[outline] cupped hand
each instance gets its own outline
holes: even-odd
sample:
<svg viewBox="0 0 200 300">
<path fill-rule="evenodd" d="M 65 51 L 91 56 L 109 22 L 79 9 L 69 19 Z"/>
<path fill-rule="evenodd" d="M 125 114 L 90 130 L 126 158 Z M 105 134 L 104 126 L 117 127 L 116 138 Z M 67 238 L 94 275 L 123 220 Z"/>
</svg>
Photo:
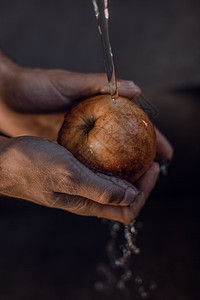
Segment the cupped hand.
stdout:
<svg viewBox="0 0 200 300">
<path fill-rule="evenodd" d="M 2 194 L 13 197 L 25 199 L 44 206 L 62 209 L 80 215 L 95 216 L 109 219 L 121 222 L 127 224 L 131 223 L 137 216 L 154 186 L 157 180 L 159 173 L 159 165 L 155 162 L 135 186 L 124 180 L 98 173 L 93 172 L 75 159 L 71 153 L 55 142 L 51 142 L 46 139 L 34 137 L 16 137 L 18 138 L 5 139 L 1 146 L 0 164 L 1 172 L 0 190 Z M 170 158 L 169 145 L 166 139 L 162 136 L 158 143 L 162 143 L 162 147 L 161 155 Z"/>
<path fill-rule="evenodd" d="M 1 168 L 1 175 L 0 188 L 1 194 L 13 197 L 25 199 L 36 203 L 50 207 L 63 209 L 77 214 L 84 215 L 101 217 L 125 222 L 129 222 L 128 207 L 138 195 L 138 191 L 129 183 L 122 180 L 106 176 L 102 174 L 94 173 L 74 158 L 72 154 L 55 142 L 51 142 L 46 139 L 34 137 L 16 137 L 18 138 L 6 139 L 1 144 L 0 166 Z"/>
</svg>

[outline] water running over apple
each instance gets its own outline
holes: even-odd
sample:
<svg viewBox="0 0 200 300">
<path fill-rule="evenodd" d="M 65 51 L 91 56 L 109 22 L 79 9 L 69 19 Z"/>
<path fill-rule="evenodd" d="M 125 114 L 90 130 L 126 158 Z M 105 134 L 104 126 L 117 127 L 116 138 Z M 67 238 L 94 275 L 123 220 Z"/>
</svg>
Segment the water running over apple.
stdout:
<svg viewBox="0 0 200 300">
<path fill-rule="evenodd" d="M 156 282 L 152 285 L 154 288 L 144 286 L 142 278 L 131 271 L 129 262 L 131 256 L 140 254 L 140 250 L 136 245 L 136 238 L 139 227 L 137 222 L 127 226 L 125 226 L 117 222 L 109 221 L 110 239 L 106 246 L 106 250 L 109 262 L 108 264 L 98 264 L 97 270 L 104 279 L 95 283 L 95 290 L 103 292 L 110 292 L 116 289 L 123 290 L 128 293 L 127 284 L 133 277 L 135 285 L 138 287 L 138 292 L 142 298 L 148 298 L 149 292 L 156 288 Z M 113 100 L 117 99 L 118 95 L 117 83 L 115 70 L 112 50 L 110 42 L 108 27 L 109 15 L 108 4 L 108 0 L 92 0 L 94 8 L 95 15 L 98 23 L 98 27 L 102 43 L 105 67 L 106 72 L 111 96 Z M 155 117 L 159 111 L 142 95 L 135 101 L 150 117 Z"/>
<path fill-rule="evenodd" d="M 95 15 L 98 23 L 98 27 L 102 43 L 104 58 L 105 68 L 107 76 L 110 92 L 112 98 L 115 99 L 117 98 L 118 94 L 117 84 L 113 56 L 112 50 L 110 42 L 108 26 L 109 15 L 108 4 L 108 0 L 92 0 L 93 2 Z"/>
<path fill-rule="evenodd" d="M 107 76 L 110 93 L 112 98 L 115 99 L 118 97 L 118 92 L 116 76 L 115 68 L 114 63 L 113 54 L 110 41 L 108 24 L 109 18 L 108 0 L 92 0 L 94 8 L 95 15 L 98 23 L 98 27 L 101 39 L 103 51 L 105 68 Z M 159 112 L 155 106 L 142 94 L 136 99 L 134 99 L 134 102 L 145 111 L 150 118 L 155 118 L 158 114 Z"/>
</svg>

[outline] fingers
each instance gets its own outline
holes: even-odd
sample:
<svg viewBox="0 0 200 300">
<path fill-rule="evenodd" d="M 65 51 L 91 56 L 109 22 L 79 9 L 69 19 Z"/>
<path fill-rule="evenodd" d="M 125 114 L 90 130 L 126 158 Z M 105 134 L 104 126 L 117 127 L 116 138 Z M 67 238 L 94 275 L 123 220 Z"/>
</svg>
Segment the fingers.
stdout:
<svg viewBox="0 0 200 300">
<path fill-rule="evenodd" d="M 54 193 L 47 195 L 48 199 L 48 206 L 65 210 L 81 215 L 95 216 L 121 222 L 127 224 L 129 224 L 136 218 L 150 193 L 154 187 L 159 174 L 159 165 L 155 162 L 150 169 L 145 174 L 137 183 L 137 189 L 127 182 L 101 174 L 101 176 L 94 174 L 94 181 L 97 186 L 93 185 L 92 189 L 84 191 L 83 187 L 80 187 L 82 195 L 70 195 L 63 193 Z M 90 184 L 88 181 L 88 188 L 90 188 Z M 140 193 L 137 191 L 140 190 Z"/>
<path fill-rule="evenodd" d="M 173 156 L 173 148 L 172 146 L 166 137 L 156 128 L 155 129 L 156 133 L 157 151 L 158 158 L 162 160 L 171 160 Z"/>
<path fill-rule="evenodd" d="M 119 95 L 130 99 L 135 98 L 136 98 L 141 94 L 141 90 L 133 81 L 118 79 L 117 82 L 118 91 Z M 101 88 L 99 92 L 103 94 L 109 93 L 109 87 L 107 83 L 103 88 Z"/>
<path fill-rule="evenodd" d="M 68 91 L 62 91 L 62 95 L 63 94 L 69 93 L 70 87 L 73 87 L 72 92 L 73 90 L 74 94 L 75 95 L 71 94 L 71 97 L 75 99 L 92 96 L 101 93 L 101 94 L 105 94 L 110 93 L 109 86 L 107 80 L 106 74 L 100 73 L 92 73 L 88 74 L 76 73 L 71 73 L 71 77 L 65 85 L 65 89 Z M 141 89 L 132 81 L 131 81 L 119 79 L 118 78 L 117 83 L 119 95 L 132 99 L 138 97 L 141 93 Z M 61 83 L 58 82 L 60 89 L 62 89 Z"/>
<path fill-rule="evenodd" d="M 132 185 L 124 180 L 119 179 L 111 176 L 107 176 L 102 174 L 100 175 L 96 175 L 96 177 L 93 177 L 93 183 L 96 183 L 92 187 L 92 189 L 89 194 L 91 196 L 85 195 L 81 195 L 91 199 L 96 202 L 103 204 L 114 205 L 126 206 L 131 205 L 129 206 L 133 208 L 134 212 L 138 214 L 140 210 L 144 204 L 150 193 L 154 187 L 159 175 L 160 168 L 158 163 L 153 163 L 150 169 L 140 178 L 135 186 Z"/>
<path fill-rule="evenodd" d="M 127 224 L 131 223 L 134 218 L 134 212 L 131 212 L 130 208 L 128 207 L 105 205 L 98 203 L 83 197 L 64 194 L 56 193 L 47 196 L 46 202 L 46 206 L 53 208 L 56 208 L 64 210 L 80 215 L 89 216 L 93 216 L 112 220 L 121 222 Z"/>
<path fill-rule="evenodd" d="M 144 205 L 151 192 L 155 186 L 156 182 L 158 178 L 160 169 L 158 163 L 154 163 L 151 167 L 138 181 L 136 185 L 137 188 L 140 192 L 135 199 L 130 205 L 129 207 L 123 208 L 121 210 L 121 216 L 120 214 L 121 219 L 119 221 L 124 223 L 126 224 L 130 224 L 138 215 L 140 211 Z"/>
<path fill-rule="evenodd" d="M 69 91 L 69 87 L 71 86 L 73 87 L 73 91 L 75 91 L 75 86 L 76 88 L 76 93 L 73 95 L 75 99 L 92 96 L 101 93 L 101 94 L 105 94 L 110 93 L 109 87 L 107 79 L 106 74 L 102 73 L 92 73 L 88 74 L 76 73 L 71 73 L 71 78 L 69 82 L 65 84 L 66 88 L 68 87 L 68 93 Z M 133 81 L 118 79 L 117 82 L 118 91 L 119 95 L 132 99 L 137 97 L 141 94 L 141 90 Z M 63 92 L 63 94 L 65 93 L 67 92 Z"/>
<path fill-rule="evenodd" d="M 132 203 L 128 206 L 119 206 L 104 204 L 99 203 L 88 199 L 84 197 L 64 194 L 58 193 L 54 193 L 48 201 L 48 206 L 65 210 L 79 215 L 92 216 L 103 218 L 120 222 L 126 224 L 130 224 L 137 216 L 139 212 L 143 206 L 147 197 L 155 184 L 157 178 L 156 174 L 160 173 L 159 172 L 159 168 L 157 164 L 147 172 L 147 176 L 144 176 L 138 184 L 144 191 L 138 195 Z"/>
<path fill-rule="evenodd" d="M 138 215 L 146 200 L 153 189 L 155 185 L 158 178 L 160 169 L 158 163 L 154 163 L 151 167 L 142 177 L 136 184 L 137 189 L 133 188 L 137 194 L 132 195 L 127 192 L 130 188 L 124 180 L 122 184 L 117 178 L 117 184 L 121 186 L 121 184 L 128 187 L 125 194 L 121 193 L 119 188 L 119 194 L 115 195 L 116 187 L 112 185 L 113 192 L 107 194 L 99 198 L 95 201 L 91 201 L 85 198 L 81 197 L 78 199 L 73 200 L 74 207 L 76 211 L 80 214 L 82 214 L 101 217 L 121 222 L 126 224 L 130 224 Z M 127 199 L 125 201 L 121 200 L 122 197 Z M 116 206 L 117 202 L 119 204 Z M 127 204 L 124 206 L 125 202 Z M 121 195 L 121 198 L 118 196 Z"/>
<path fill-rule="evenodd" d="M 59 179 L 59 185 L 53 190 L 64 194 L 69 194 L 79 196 L 90 199 L 94 202 L 99 203 L 104 205 L 119 206 L 127 206 L 131 204 L 137 198 L 139 193 L 143 192 L 143 196 L 139 202 L 143 201 L 143 197 L 146 200 L 155 183 L 157 177 L 155 178 L 156 174 L 160 171 L 157 163 L 155 163 L 137 183 L 136 187 L 130 183 L 124 180 L 115 177 L 93 172 L 93 171 L 86 167 L 72 156 L 70 160 L 68 160 L 65 171 L 66 175 L 63 178 L 63 180 Z"/>
<path fill-rule="evenodd" d="M 141 90 L 133 81 L 123 80 L 119 79 L 117 83 L 118 85 L 119 96 L 120 95 L 129 98 L 129 99 L 136 98 L 141 94 Z"/>
<path fill-rule="evenodd" d="M 91 172 L 90 177 L 88 171 L 87 178 L 82 172 L 82 175 L 84 178 L 82 185 L 83 186 L 79 186 L 79 195 L 83 197 L 89 198 L 95 202 L 102 204 L 113 205 L 127 206 L 134 201 L 135 197 L 138 195 L 138 190 L 132 185 L 124 180 L 119 179 L 112 176 L 108 176 L 103 174 L 95 173 Z"/>
<path fill-rule="evenodd" d="M 129 224 L 137 217 L 140 211 L 144 205 L 151 192 L 155 186 L 156 183 L 159 175 L 160 169 L 159 165 L 158 163 L 154 163 L 151 167 L 138 181 L 136 185 L 137 188 L 140 192 L 135 199 L 131 204 L 128 212 L 124 211 L 124 213 L 127 212 L 124 216 L 124 223 Z"/>
<path fill-rule="evenodd" d="M 141 192 L 139 196 L 138 194 L 138 198 L 143 198 L 145 202 L 146 200 L 150 194 L 154 187 L 158 178 L 160 170 L 159 164 L 154 162 L 153 164 L 141 178 L 137 181 L 136 185 L 137 189 Z"/>
<path fill-rule="evenodd" d="M 64 153 L 61 156 L 61 169 L 59 169 L 59 173 L 54 175 L 54 179 L 52 185 L 52 190 L 55 192 L 62 193 L 84 197 L 92 200 L 95 202 L 103 204 L 114 205 L 126 206 L 130 204 L 134 199 L 138 193 L 137 189 L 130 183 L 124 180 L 110 176 L 94 172 L 82 164 L 81 162 L 74 158 L 72 154 L 62 147 L 58 145 L 60 153 Z"/>
<path fill-rule="evenodd" d="M 109 93 L 109 88 L 106 76 L 106 74 L 94 73 L 87 74 L 85 73 L 79 73 L 62 70 L 48 70 L 38 69 L 20 68 L 15 79 L 12 81 L 12 89 L 7 90 L 6 95 L 7 102 L 9 106 L 16 111 L 21 112 L 42 113 L 60 112 L 65 111 L 73 106 L 78 101 L 84 98 L 96 95 L 100 93 Z M 137 97 L 141 91 L 139 87 L 135 85 L 132 81 L 118 80 L 119 95 L 129 98 Z"/>
</svg>

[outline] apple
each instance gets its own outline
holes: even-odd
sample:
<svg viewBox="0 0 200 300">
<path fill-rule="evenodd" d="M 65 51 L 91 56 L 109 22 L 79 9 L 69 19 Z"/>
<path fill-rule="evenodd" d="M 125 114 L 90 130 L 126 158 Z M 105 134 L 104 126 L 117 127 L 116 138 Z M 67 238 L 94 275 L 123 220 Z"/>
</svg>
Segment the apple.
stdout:
<svg viewBox="0 0 200 300">
<path fill-rule="evenodd" d="M 58 143 L 67 149 L 81 162 L 93 170 L 125 179 L 133 183 L 141 177 L 153 163 L 156 153 L 156 136 L 154 127 L 150 120 L 144 111 L 137 106 L 134 102 L 126 98 L 120 96 L 116 99 L 112 99 L 110 95 L 98 95 L 82 101 L 70 110 L 66 115 L 62 126 L 58 135 Z"/>
</svg>

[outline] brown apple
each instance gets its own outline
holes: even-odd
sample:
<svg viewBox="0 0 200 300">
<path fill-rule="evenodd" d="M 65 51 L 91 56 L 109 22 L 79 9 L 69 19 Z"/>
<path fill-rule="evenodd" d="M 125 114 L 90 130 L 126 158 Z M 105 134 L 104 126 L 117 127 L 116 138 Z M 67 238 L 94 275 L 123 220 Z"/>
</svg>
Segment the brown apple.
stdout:
<svg viewBox="0 0 200 300">
<path fill-rule="evenodd" d="M 153 163 L 156 153 L 156 137 L 154 127 L 145 112 L 141 109 L 132 101 L 123 97 L 119 97 L 113 101 L 110 95 L 99 95 L 82 101 L 68 112 L 65 116 L 64 122 L 58 134 L 58 143 L 66 148 L 80 161 L 88 167 L 96 171 L 115 176 L 128 180 L 133 183 L 140 178 Z"/>
</svg>

